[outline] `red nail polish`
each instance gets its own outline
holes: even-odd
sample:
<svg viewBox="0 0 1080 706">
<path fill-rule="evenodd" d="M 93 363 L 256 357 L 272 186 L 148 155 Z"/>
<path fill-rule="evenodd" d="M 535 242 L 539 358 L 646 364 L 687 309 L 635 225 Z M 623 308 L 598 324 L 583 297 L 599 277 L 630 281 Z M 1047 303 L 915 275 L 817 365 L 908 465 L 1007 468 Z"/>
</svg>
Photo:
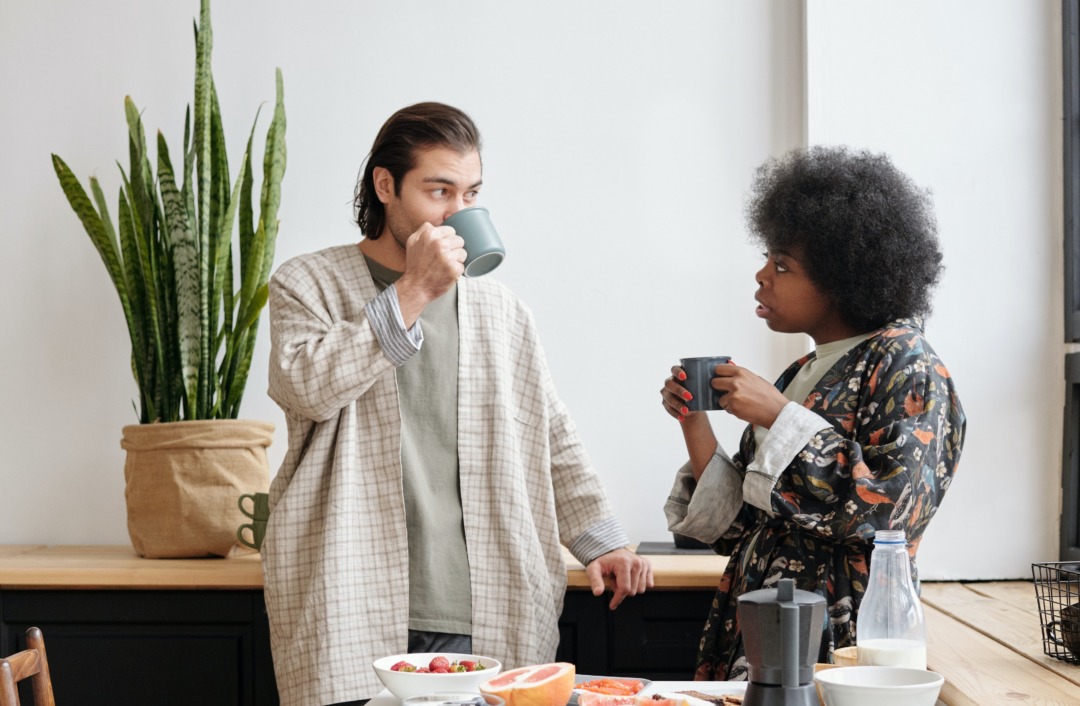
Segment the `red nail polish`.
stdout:
<svg viewBox="0 0 1080 706">
<path fill-rule="evenodd" d="M 685 381 L 687 377 L 685 373 L 686 372 L 679 372 L 677 378 L 681 381 Z"/>
<path fill-rule="evenodd" d="M 680 410 L 681 414 L 685 415 L 688 414 L 689 410 L 686 406 L 682 406 Z"/>
<path fill-rule="evenodd" d="M 685 417 L 681 415 L 678 416 L 678 420 L 679 422 L 683 422 L 685 421 Z"/>
<path fill-rule="evenodd" d="M 686 401 L 692 400 L 692 395 L 689 391 L 684 391 L 682 396 Z"/>
</svg>

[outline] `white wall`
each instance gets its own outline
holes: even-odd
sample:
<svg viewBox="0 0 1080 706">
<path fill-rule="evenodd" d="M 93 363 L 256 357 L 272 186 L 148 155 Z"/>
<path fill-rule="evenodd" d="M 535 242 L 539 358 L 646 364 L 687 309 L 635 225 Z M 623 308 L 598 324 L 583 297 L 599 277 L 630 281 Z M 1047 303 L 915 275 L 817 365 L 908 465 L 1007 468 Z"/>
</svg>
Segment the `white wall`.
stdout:
<svg viewBox="0 0 1080 706">
<path fill-rule="evenodd" d="M 810 0 L 808 15 L 808 135 L 811 142 L 868 145 L 893 155 L 898 166 L 933 191 L 947 268 L 927 330 L 929 338 L 954 375 L 969 418 L 969 434 L 956 480 L 920 546 L 920 565 L 928 577 L 973 577 L 1030 576 L 1030 562 L 1057 560 L 1058 503 L 1061 472 L 1063 377 L 1061 125 L 1060 2 L 922 0 L 902 3 Z"/>
<path fill-rule="evenodd" d="M 273 66 L 285 71 L 288 155 L 277 260 L 358 237 L 349 212 L 355 177 L 377 128 L 393 110 L 418 100 L 442 100 L 468 110 L 485 133 L 484 199 L 508 245 L 509 257 L 497 274 L 534 308 L 556 380 L 633 541 L 667 538 L 661 506 L 683 453 L 676 425 L 660 410 L 658 390 L 666 371 L 679 356 L 725 352 L 770 379 L 807 346 L 806 339 L 771 334 L 752 314 L 757 252 L 746 241 L 741 206 L 753 170 L 762 160 L 810 140 L 854 144 L 892 153 L 901 167 L 935 190 L 948 271 L 929 332 L 960 384 L 972 429 L 959 477 L 923 546 L 923 576 L 1022 577 L 1031 561 L 1054 559 L 1061 414 L 1060 114 L 1057 2 L 909 3 L 807 2 L 807 46 L 801 1 L 656 3 L 638 0 L 591 2 L 315 2 L 229 0 L 214 7 L 214 66 L 234 166 L 258 104 L 273 99 Z M 115 160 L 127 161 L 122 96 L 132 94 L 150 131 L 160 126 L 176 153 L 192 80 L 191 22 L 198 3 L 54 0 L 48 3 L 0 3 L 0 219 L 5 230 L 0 397 L 0 543 L 126 543 L 120 426 L 135 422 L 127 337 L 115 292 L 51 173 L 49 152 L 60 154 L 82 179 L 96 173 L 110 194 L 120 185 Z M 270 456 L 274 470 L 284 454 L 284 418 L 265 393 L 268 341 L 263 330 L 242 414 L 279 425 Z M 717 417 L 720 438 L 733 446 L 742 425 Z M 977 533 L 990 538 L 987 551 L 972 551 Z"/>
</svg>

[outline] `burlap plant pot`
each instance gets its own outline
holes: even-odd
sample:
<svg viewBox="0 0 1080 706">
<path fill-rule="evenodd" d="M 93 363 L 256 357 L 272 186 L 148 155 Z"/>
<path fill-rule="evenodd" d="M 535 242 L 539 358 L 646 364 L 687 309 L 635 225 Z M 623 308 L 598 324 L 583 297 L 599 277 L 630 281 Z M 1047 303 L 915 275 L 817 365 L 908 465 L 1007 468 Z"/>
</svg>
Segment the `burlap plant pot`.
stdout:
<svg viewBox="0 0 1080 706">
<path fill-rule="evenodd" d="M 229 555 L 252 552 L 236 542 L 237 527 L 249 520 L 239 510 L 237 502 L 242 493 L 266 492 L 270 483 L 266 448 L 271 444 L 274 427 L 270 423 L 245 420 L 206 420 L 124 426 L 121 445 L 127 452 L 125 475 L 129 535 L 137 554 L 147 558 L 175 558 Z"/>
</svg>

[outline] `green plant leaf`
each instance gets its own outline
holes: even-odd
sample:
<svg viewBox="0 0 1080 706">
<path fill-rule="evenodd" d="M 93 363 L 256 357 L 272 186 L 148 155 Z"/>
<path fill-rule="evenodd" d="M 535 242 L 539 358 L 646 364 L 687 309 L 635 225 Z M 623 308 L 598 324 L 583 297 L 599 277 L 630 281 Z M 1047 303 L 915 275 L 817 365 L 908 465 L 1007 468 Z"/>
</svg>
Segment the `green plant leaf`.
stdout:
<svg viewBox="0 0 1080 706">
<path fill-rule="evenodd" d="M 200 318 L 201 304 L 199 286 L 199 268 L 197 247 L 182 195 L 177 188 L 167 145 L 163 135 L 158 132 L 158 176 L 165 217 L 164 221 L 171 257 L 176 298 L 176 330 L 181 382 L 187 409 L 195 409 L 197 402 L 200 343 Z"/>
<path fill-rule="evenodd" d="M 268 299 L 268 286 L 264 283 L 257 290 L 249 305 L 248 312 L 241 320 L 236 329 L 239 335 L 238 340 L 238 352 L 235 359 L 235 369 L 224 411 L 229 418 L 237 418 L 250 367 L 256 338 L 259 314 L 266 304 Z"/>
<path fill-rule="evenodd" d="M 124 104 L 129 130 L 129 146 L 130 174 L 134 197 L 132 204 L 140 221 L 143 232 L 152 232 L 154 187 L 147 154 L 145 135 L 141 121 L 141 116 L 130 96 L 126 96 Z"/>
<path fill-rule="evenodd" d="M 251 363 L 260 314 L 265 307 L 277 233 L 281 183 L 285 167 L 283 77 L 277 69 L 275 113 L 267 133 L 258 219 L 253 208 L 252 148 L 259 112 L 249 134 L 243 160 L 235 182 L 230 178 L 221 108 L 211 70 L 212 38 L 209 0 L 200 0 L 199 18 L 192 24 L 196 44 L 194 98 L 185 111 L 183 142 L 183 179 L 180 185 L 163 134 L 157 133 L 156 171 L 152 169 L 142 118 L 131 97 L 125 97 L 129 160 L 128 171 L 118 163 L 123 185 L 119 190 L 117 228 L 113 227 L 104 195 L 96 179 L 90 179 L 93 202 L 65 163 L 55 154 L 52 161 L 62 188 L 99 254 L 121 300 L 131 342 L 131 367 L 139 388 L 138 414 L 141 422 L 236 417 Z M 238 247 L 234 250 L 232 235 L 234 219 L 239 221 Z"/>
<path fill-rule="evenodd" d="M 229 168 L 216 86 L 212 83 L 211 92 L 212 176 L 211 221 L 212 226 L 211 237 L 210 279 L 211 287 L 209 299 L 213 304 L 209 310 L 209 331 L 216 332 L 219 326 L 219 316 L 229 319 L 232 314 L 227 308 L 223 310 L 219 303 L 224 299 L 224 290 L 232 288 L 231 278 L 226 283 L 226 269 L 232 246 L 232 223 L 234 216 L 229 189 Z M 220 395 L 220 380 L 216 373 L 211 376 L 211 383 L 214 387 L 212 398 L 216 400 Z M 216 337 L 211 349 L 211 371 L 215 368 L 213 361 L 217 360 L 220 350 Z"/>
<path fill-rule="evenodd" d="M 132 211 L 128 203 L 126 192 L 122 188 L 119 194 L 118 218 L 120 243 L 123 254 L 123 268 L 131 303 L 133 324 L 128 327 L 133 339 L 132 346 L 133 366 L 140 391 L 140 421 L 145 424 L 157 418 L 157 409 L 154 398 L 152 365 L 149 340 L 146 329 L 146 294 L 138 263 L 139 259 Z"/>
<path fill-rule="evenodd" d="M 131 312 L 123 270 L 114 232 L 98 185 L 96 179 L 91 178 L 90 183 L 103 215 L 98 214 L 85 191 L 66 163 L 59 156 L 52 154 L 53 165 L 62 189 L 102 260 L 118 294 L 129 328 L 131 323 Z"/>
<path fill-rule="evenodd" d="M 130 220 L 136 252 L 135 265 L 132 269 L 140 283 L 146 306 L 144 312 L 145 320 L 144 331 L 148 348 L 144 372 L 150 376 L 151 383 L 149 388 L 156 412 L 151 420 L 168 421 L 165 386 L 171 377 L 165 369 L 164 345 L 162 332 L 158 286 L 159 279 L 151 262 L 152 239 L 153 235 L 142 231 L 142 224 L 134 211 L 128 208 L 128 216 Z M 129 202 L 134 203 L 133 191 L 139 184 L 125 180 L 125 191 L 128 199 L 121 204 L 123 209 Z"/>
<path fill-rule="evenodd" d="M 251 258 L 243 256 L 250 252 L 251 242 L 255 233 L 253 203 L 253 181 L 252 154 L 254 134 L 262 108 L 256 110 L 256 115 L 251 128 L 242 161 L 242 172 L 240 199 L 238 210 L 238 228 L 240 251 L 240 273 L 241 283 L 248 281 L 248 270 L 252 265 Z M 254 263 L 257 267 L 261 262 L 261 258 L 258 263 Z"/>
<path fill-rule="evenodd" d="M 279 67 L 275 72 L 276 82 L 276 99 L 274 116 L 269 127 L 264 155 L 264 178 L 260 206 L 260 216 L 266 235 L 266 241 L 263 246 L 263 256 L 258 280 L 260 284 L 265 283 L 269 278 L 276 246 L 276 238 L 279 224 L 277 218 L 281 197 L 281 186 L 286 166 L 286 146 L 285 139 L 286 119 L 284 105 L 284 94 L 282 73 Z"/>
<path fill-rule="evenodd" d="M 197 418 L 207 418 L 211 405 L 210 376 L 213 368 L 210 351 L 211 335 L 209 309 L 217 304 L 210 299 L 210 259 L 211 253 L 210 234 L 211 166 L 211 98 L 212 78 L 211 65 L 212 33 L 209 0 L 202 0 L 196 37 L 195 98 L 193 144 L 196 173 L 196 219 L 199 250 L 200 296 L 202 304 L 200 312 L 200 364 L 197 409 Z"/>
</svg>

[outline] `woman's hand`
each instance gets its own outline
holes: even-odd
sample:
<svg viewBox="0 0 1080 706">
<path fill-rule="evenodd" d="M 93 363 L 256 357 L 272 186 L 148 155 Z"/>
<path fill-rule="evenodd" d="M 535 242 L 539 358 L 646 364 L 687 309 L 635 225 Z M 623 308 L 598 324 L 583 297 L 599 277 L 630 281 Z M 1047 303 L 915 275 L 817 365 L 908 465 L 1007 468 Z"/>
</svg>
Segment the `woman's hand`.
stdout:
<svg viewBox="0 0 1080 706">
<path fill-rule="evenodd" d="M 686 404 L 692 396 L 680 383 L 686 379 L 685 371 L 679 366 L 672 366 L 671 371 L 672 375 L 666 379 L 661 390 L 662 400 L 665 411 L 680 422 L 689 456 L 694 478 L 698 480 L 718 446 L 711 424 L 705 412 L 691 412 Z"/>
<path fill-rule="evenodd" d="M 673 366 L 671 370 L 672 376 L 666 379 L 661 391 L 663 407 L 668 413 L 682 423 L 688 416 L 699 414 L 690 412 L 686 404 L 691 398 L 691 393 L 681 386 L 681 382 L 686 380 L 686 374 L 680 366 Z"/>
<path fill-rule="evenodd" d="M 717 367 L 716 374 L 711 383 L 713 388 L 723 393 L 718 401 L 723 410 L 750 424 L 770 428 L 785 405 L 790 401 L 771 383 L 745 368 L 731 363 Z"/>
</svg>

